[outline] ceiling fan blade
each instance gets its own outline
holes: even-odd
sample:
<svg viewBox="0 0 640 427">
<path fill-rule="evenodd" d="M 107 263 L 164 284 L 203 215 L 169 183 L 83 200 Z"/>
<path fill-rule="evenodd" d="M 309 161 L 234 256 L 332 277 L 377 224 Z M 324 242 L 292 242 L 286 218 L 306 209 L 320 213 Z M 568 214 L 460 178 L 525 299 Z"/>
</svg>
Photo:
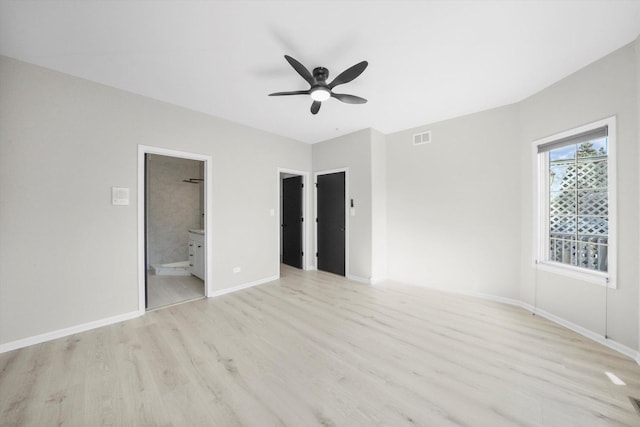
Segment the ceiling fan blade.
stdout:
<svg viewBox="0 0 640 427">
<path fill-rule="evenodd" d="M 344 94 L 331 93 L 331 96 L 345 103 L 352 104 L 363 104 L 367 102 L 367 99 L 352 95 Z"/>
<path fill-rule="evenodd" d="M 366 69 L 368 65 L 368 61 L 363 61 L 349 68 L 340 74 L 328 85 L 331 90 L 335 86 L 347 83 L 353 80 L 357 77 Z"/>
<path fill-rule="evenodd" d="M 287 55 L 284 55 L 285 58 L 294 69 L 312 86 L 315 82 L 315 81 L 312 75 L 305 66 L 295 59 Z"/>
<path fill-rule="evenodd" d="M 267 96 L 277 96 L 296 95 L 307 95 L 311 92 L 308 90 L 301 90 L 297 91 L 289 91 L 272 93 Z"/>
<path fill-rule="evenodd" d="M 317 114 L 320 108 L 321 104 L 321 102 L 319 101 L 314 101 L 312 104 L 311 109 L 311 113 L 315 115 L 316 114 Z"/>
</svg>

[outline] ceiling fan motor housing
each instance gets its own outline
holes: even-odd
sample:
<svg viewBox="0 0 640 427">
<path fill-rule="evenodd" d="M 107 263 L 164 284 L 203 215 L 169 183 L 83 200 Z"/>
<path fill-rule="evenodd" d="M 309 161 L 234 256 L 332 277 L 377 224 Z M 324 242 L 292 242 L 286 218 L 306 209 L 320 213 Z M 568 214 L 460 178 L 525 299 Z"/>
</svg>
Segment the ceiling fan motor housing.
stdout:
<svg viewBox="0 0 640 427">
<path fill-rule="evenodd" d="M 313 70 L 313 75 L 314 79 L 318 82 L 325 82 L 329 75 L 329 70 L 323 67 L 318 67 Z"/>
</svg>

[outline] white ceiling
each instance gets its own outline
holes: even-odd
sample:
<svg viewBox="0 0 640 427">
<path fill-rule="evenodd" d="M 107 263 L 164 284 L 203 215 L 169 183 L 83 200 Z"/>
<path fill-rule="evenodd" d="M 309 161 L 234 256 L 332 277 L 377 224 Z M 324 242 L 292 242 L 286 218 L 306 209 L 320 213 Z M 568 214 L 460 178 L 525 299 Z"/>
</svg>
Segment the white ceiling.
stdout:
<svg viewBox="0 0 640 427">
<path fill-rule="evenodd" d="M 1 1 L 0 6 L 0 54 L 310 143 L 369 127 L 388 133 L 519 101 L 633 40 L 640 34 L 640 1 L 162 1 Z M 355 81 L 338 87 L 336 91 L 365 97 L 370 101 L 363 105 L 347 105 L 333 99 L 324 102 L 318 116 L 309 112 L 311 101 L 307 96 L 267 97 L 270 92 L 305 89 L 309 87 L 284 59 L 283 54 L 291 55 L 311 69 L 323 65 L 331 71 L 330 79 L 357 62 L 369 60 L 369 68 Z"/>
</svg>

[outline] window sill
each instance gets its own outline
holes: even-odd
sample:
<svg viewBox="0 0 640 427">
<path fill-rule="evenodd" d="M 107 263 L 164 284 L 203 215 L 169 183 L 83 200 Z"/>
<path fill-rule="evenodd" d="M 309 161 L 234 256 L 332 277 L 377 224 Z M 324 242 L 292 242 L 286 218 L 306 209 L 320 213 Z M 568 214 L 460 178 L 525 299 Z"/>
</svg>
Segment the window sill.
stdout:
<svg viewBox="0 0 640 427">
<path fill-rule="evenodd" d="M 570 266 L 564 264 L 546 261 L 541 261 L 534 265 L 537 269 L 548 272 L 579 280 L 586 282 L 608 287 L 609 288 L 615 289 L 616 285 L 615 281 L 611 279 L 610 273 L 596 271 L 592 271 L 581 268 Z"/>
</svg>

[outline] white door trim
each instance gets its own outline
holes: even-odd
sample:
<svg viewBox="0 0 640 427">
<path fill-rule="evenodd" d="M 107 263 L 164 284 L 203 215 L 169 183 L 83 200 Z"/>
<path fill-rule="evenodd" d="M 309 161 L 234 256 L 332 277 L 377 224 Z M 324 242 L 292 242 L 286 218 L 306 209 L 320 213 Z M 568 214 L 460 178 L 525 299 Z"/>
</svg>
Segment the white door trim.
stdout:
<svg viewBox="0 0 640 427">
<path fill-rule="evenodd" d="M 318 171 L 314 173 L 314 215 L 313 219 L 314 229 L 314 247 L 313 256 L 315 269 L 317 269 L 317 257 L 314 256 L 317 252 L 317 225 L 316 221 L 317 215 L 317 191 L 316 187 L 317 181 L 317 176 L 322 175 L 344 172 L 345 174 L 345 201 L 344 199 L 345 207 L 345 277 L 350 278 L 349 257 L 349 235 L 350 231 L 349 222 L 349 216 L 350 208 L 349 203 L 350 199 L 349 190 L 349 167 L 344 168 L 340 168 L 328 170 Z"/>
<path fill-rule="evenodd" d="M 138 145 L 138 296 L 138 311 L 141 315 L 146 312 L 145 301 L 145 235 L 144 231 L 145 223 L 145 211 L 144 207 L 145 199 L 145 154 L 154 154 L 200 161 L 204 161 L 204 169 L 205 179 L 204 186 L 205 220 L 204 224 L 205 236 L 205 296 L 213 295 L 212 240 L 212 188 L 213 175 L 212 168 L 212 157 L 208 155 L 180 151 L 144 145 Z"/>
<path fill-rule="evenodd" d="M 311 185 L 309 182 L 309 172 L 284 168 L 277 168 L 276 173 L 277 196 L 275 213 L 276 217 L 276 270 L 278 278 L 280 277 L 281 229 L 281 204 L 282 192 L 280 176 L 281 173 L 287 173 L 302 176 L 303 186 L 302 214 L 303 216 L 302 238 L 303 256 L 302 264 L 304 270 L 313 269 L 312 259 L 309 238 L 312 219 L 308 216 L 310 198 L 309 194 Z"/>
</svg>

